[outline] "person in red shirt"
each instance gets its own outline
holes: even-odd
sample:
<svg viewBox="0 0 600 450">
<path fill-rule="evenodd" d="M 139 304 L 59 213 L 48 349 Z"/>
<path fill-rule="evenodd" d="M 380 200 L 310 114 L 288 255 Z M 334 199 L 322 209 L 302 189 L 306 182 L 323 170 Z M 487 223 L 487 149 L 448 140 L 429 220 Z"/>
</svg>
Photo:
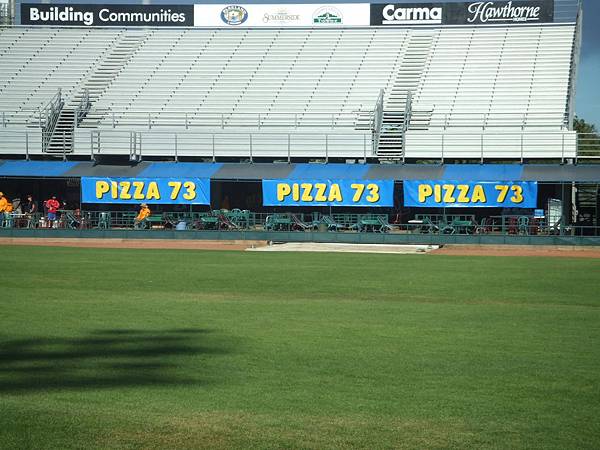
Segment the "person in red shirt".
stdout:
<svg viewBox="0 0 600 450">
<path fill-rule="evenodd" d="M 60 207 L 60 203 L 56 198 L 56 196 L 52 196 L 51 198 L 45 201 L 45 206 L 47 210 L 47 216 L 48 228 L 52 228 L 53 224 L 56 219 L 56 215 L 59 207 Z"/>
</svg>

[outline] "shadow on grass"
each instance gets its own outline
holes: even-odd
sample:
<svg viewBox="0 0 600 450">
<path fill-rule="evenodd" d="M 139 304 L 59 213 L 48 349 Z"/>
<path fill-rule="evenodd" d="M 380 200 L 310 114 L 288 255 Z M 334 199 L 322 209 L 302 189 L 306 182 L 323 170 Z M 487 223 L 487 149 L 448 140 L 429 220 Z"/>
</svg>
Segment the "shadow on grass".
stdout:
<svg viewBox="0 0 600 450">
<path fill-rule="evenodd" d="M 157 331 L 125 329 L 96 330 L 84 336 L 73 338 L 37 338 L 13 340 L 0 342 L 0 393 L 12 393 L 53 389 L 92 389 L 120 387 L 205 384 L 219 377 L 209 371 L 211 358 L 231 352 L 231 343 L 209 330 L 195 329 L 176 329 Z"/>
</svg>

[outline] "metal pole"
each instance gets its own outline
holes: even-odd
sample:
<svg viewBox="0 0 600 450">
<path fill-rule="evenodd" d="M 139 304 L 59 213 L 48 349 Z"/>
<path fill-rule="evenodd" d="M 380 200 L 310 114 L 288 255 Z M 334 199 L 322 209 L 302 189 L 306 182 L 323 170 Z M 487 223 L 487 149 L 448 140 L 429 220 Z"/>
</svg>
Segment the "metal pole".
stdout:
<svg viewBox="0 0 600 450">
<path fill-rule="evenodd" d="M 115 114 L 113 109 L 112 114 L 112 127 L 115 128 Z"/>
<path fill-rule="evenodd" d="M 444 161 L 444 144 L 445 136 L 443 133 L 441 136 L 441 161 L 442 165 Z"/>
<path fill-rule="evenodd" d="M 224 115 L 225 114 L 221 113 L 221 129 L 224 129 Z"/>
<path fill-rule="evenodd" d="M 151 114 L 149 111 L 148 116 L 148 130 L 152 129 L 151 128 Z"/>
<path fill-rule="evenodd" d="M 188 114 L 186 111 L 185 116 L 185 128 L 187 131 L 188 127 Z"/>
<path fill-rule="evenodd" d="M 368 135 L 364 134 L 363 135 L 363 163 L 366 163 L 366 155 L 367 153 L 366 149 L 367 145 L 366 140 L 367 142 L 366 137 Z"/>
<path fill-rule="evenodd" d="M 481 158 L 480 163 L 483 164 L 484 160 L 484 134 L 482 133 L 480 137 L 481 137 Z"/>
<path fill-rule="evenodd" d="M 93 141 L 93 131 L 91 131 L 90 134 L 90 149 L 91 159 L 93 162 L 94 158 Z M 130 146 L 131 144 L 131 138 L 130 140 Z"/>
<path fill-rule="evenodd" d="M 214 164 L 216 162 L 215 149 L 215 136 L 216 135 L 212 134 L 212 160 Z"/>
<path fill-rule="evenodd" d="M 520 138 L 520 149 L 521 159 L 520 157 L 521 164 L 523 164 L 524 158 L 523 159 L 524 141 L 524 135 L 525 134 L 521 133 Z"/>
<path fill-rule="evenodd" d="M 259 112 L 257 117 L 258 123 L 258 128 L 260 131 L 261 125 L 261 115 Z"/>
<path fill-rule="evenodd" d="M 328 136 L 326 133 L 325 138 L 325 149 L 326 163 L 328 163 Z"/>
<path fill-rule="evenodd" d="M 253 152 L 252 143 L 253 143 L 252 139 L 252 135 L 250 132 L 249 137 L 249 144 L 250 160 L 251 164 L 253 161 Z"/>
<path fill-rule="evenodd" d="M 174 133 L 175 157 L 175 162 L 178 162 L 178 137 L 177 133 Z"/>
<path fill-rule="evenodd" d="M 561 133 L 561 164 L 564 164 L 564 156 L 565 144 L 564 133 Z"/>
<path fill-rule="evenodd" d="M 66 161 L 66 133 L 64 130 L 62 134 L 63 138 L 63 161 Z"/>
<path fill-rule="evenodd" d="M 288 132 L 287 139 L 287 144 L 288 160 L 288 164 L 291 163 L 291 136 Z"/>
<path fill-rule="evenodd" d="M 4 127 L 6 127 L 6 120 L 5 113 L 3 110 L 2 115 L 3 128 Z"/>
<path fill-rule="evenodd" d="M 27 131 L 26 131 L 25 135 L 25 139 L 26 157 L 27 162 L 29 159 L 29 135 Z"/>
</svg>

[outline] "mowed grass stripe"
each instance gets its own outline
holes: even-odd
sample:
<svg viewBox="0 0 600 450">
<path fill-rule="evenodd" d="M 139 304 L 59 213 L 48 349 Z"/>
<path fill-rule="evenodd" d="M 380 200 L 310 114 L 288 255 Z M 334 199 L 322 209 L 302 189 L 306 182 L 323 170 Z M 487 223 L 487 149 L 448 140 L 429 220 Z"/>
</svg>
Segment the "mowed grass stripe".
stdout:
<svg viewBox="0 0 600 450">
<path fill-rule="evenodd" d="M 8 448 L 166 448 L 597 448 L 600 442 L 596 418 L 600 412 L 600 303 L 598 293 L 600 261 L 579 259 L 457 257 L 422 255 L 306 254 L 8 247 L 0 249 L 0 263 L 4 286 L 0 304 L 0 440 Z"/>
</svg>

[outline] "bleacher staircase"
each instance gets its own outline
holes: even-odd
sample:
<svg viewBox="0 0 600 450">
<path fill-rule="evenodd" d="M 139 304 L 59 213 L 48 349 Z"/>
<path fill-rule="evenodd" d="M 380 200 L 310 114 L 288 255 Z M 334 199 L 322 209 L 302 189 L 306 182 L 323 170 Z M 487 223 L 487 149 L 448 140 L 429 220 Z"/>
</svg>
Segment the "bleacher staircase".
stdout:
<svg viewBox="0 0 600 450">
<path fill-rule="evenodd" d="M 588 184 L 578 184 L 576 187 L 576 204 L 578 219 L 583 221 L 587 226 L 600 226 L 599 216 L 600 210 L 600 185 L 595 183 Z"/>
<path fill-rule="evenodd" d="M 434 31 L 424 31 L 422 32 L 413 32 L 408 43 L 401 65 L 390 91 L 386 93 L 384 100 L 382 124 L 378 142 L 377 155 L 381 158 L 398 159 L 403 156 L 403 149 L 404 133 L 407 127 L 408 118 L 411 109 L 410 100 L 419 85 L 428 60 L 434 37 Z"/>
<path fill-rule="evenodd" d="M 76 123 L 86 118 L 85 126 L 94 129 L 102 118 L 102 115 L 85 117 L 89 108 L 106 90 L 118 74 L 127 64 L 131 58 L 147 38 L 149 34 L 145 31 L 133 30 L 125 30 L 117 42 L 98 64 L 90 75 L 81 85 L 80 89 L 65 105 L 60 112 L 50 139 L 45 151 L 49 153 L 69 153 L 73 151 L 73 135 Z"/>
</svg>

